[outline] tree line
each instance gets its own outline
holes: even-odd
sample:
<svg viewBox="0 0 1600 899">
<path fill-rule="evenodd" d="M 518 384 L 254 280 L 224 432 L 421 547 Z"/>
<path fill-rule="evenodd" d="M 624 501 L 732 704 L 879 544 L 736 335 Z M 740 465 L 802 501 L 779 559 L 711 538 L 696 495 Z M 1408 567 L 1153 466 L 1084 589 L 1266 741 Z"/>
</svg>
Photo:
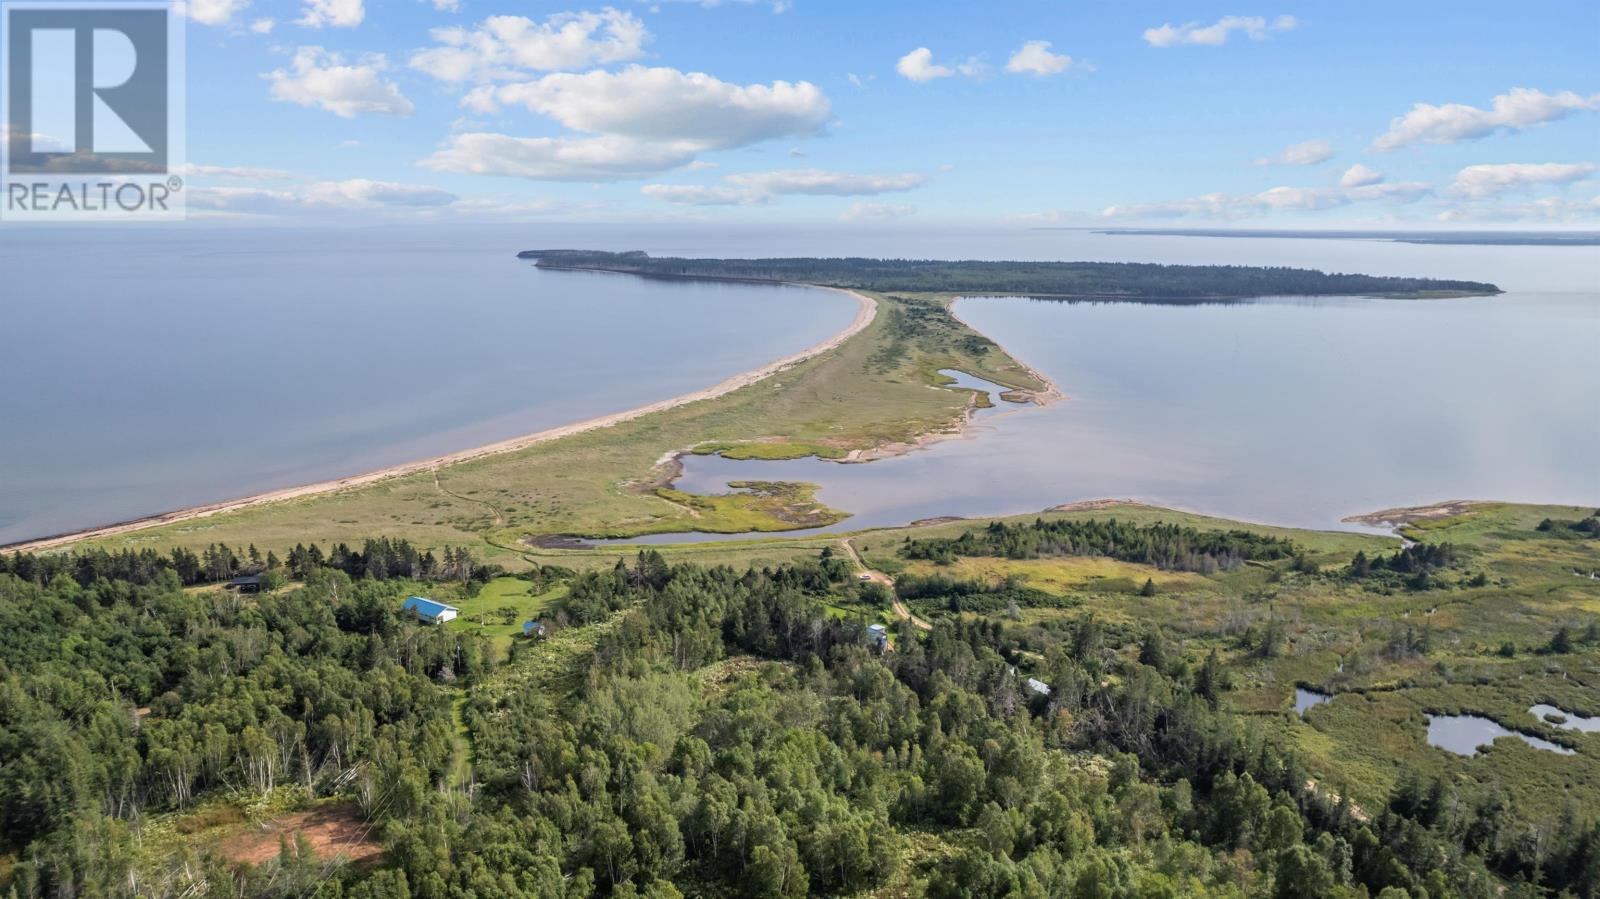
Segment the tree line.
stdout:
<svg viewBox="0 0 1600 899">
<path fill-rule="evenodd" d="M 1047 297 L 1091 297 L 1141 299 L 1217 299 L 1291 295 L 1406 296 L 1442 293 L 1499 294 L 1497 286 L 1483 282 L 1333 273 L 1287 267 L 1171 265 L 1140 263 L 821 258 L 726 259 L 653 257 L 639 251 L 619 253 L 582 250 L 527 250 L 518 256 L 537 260 L 539 267 L 610 271 L 664 277 L 793 282 L 881 291 L 1026 294 Z"/>
<path fill-rule="evenodd" d="M 1038 519 L 1028 525 L 993 522 L 984 528 L 969 530 L 954 538 L 907 538 L 899 550 L 901 557 L 947 563 L 965 555 L 1023 559 L 1057 556 L 1101 556 L 1165 569 L 1206 573 L 1233 569 L 1245 561 L 1286 559 L 1302 554 L 1292 541 L 1241 530 L 1205 530 L 1165 523 L 1142 525 L 1111 519 L 1052 520 Z"/>
<path fill-rule="evenodd" d="M 263 555 L 255 546 L 236 548 L 213 542 L 198 553 L 178 546 L 162 554 L 151 548 L 112 550 L 94 548 L 54 554 L 0 553 L 0 575 L 7 574 L 37 584 L 46 584 L 58 577 L 69 577 L 85 588 L 101 578 L 145 586 L 157 582 L 170 572 L 185 586 L 220 583 L 244 575 L 262 574 L 276 577 L 276 585 L 288 578 L 304 579 L 321 570 L 338 570 L 351 577 L 384 580 L 400 578 L 425 581 L 485 582 L 504 572 L 500 566 L 480 564 L 466 547 L 446 547 L 440 554 L 417 548 L 403 538 L 380 537 L 366 540 L 358 550 L 341 541 L 325 551 L 316 544 L 297 544 L 282 561 L 271 549 Z"/>
</svg>

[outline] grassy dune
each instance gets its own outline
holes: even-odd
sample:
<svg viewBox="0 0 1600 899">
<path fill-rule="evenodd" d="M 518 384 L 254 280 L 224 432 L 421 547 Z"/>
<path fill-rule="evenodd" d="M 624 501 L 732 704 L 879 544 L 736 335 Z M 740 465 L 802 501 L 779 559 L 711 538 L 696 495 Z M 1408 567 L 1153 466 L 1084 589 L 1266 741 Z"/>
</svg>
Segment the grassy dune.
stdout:
<svg viewBox="0 0 1600 899">
<path fill-rule="evenodd" d="M 945 297 L 920 296 L 880 297 L 875 321 L 837 349 L 730 394 L 557 441 L 340 492 L 269 504 L 104 539 L 103 546 L 201 547 L 214 541 L 282 550 L 298 542 L 360 541 L 375 534 L 405 537 L 423 546 L 473 545 L 487 560 L 521 566 L 522 537 L 546 534 L 621 536 L 688 530 L 725 532 L 788 528 L 837 519 L 839 512 L 816 507 L 807 493 L 776 502 L 769 491 L 743 491 L 723 497 L 693 499 L 663 490 L 665 455 L 701 447 L 766 458 L 791 458 L 815 453 L 831 457 L 901 443 L 958 425 L 973 397 L 969 390 L 929 389 L 943 381 L 938 369 L 955 368 L 1022 391 L 1047 389 L 1032 372 L 948 314 Z"/>
</svg>

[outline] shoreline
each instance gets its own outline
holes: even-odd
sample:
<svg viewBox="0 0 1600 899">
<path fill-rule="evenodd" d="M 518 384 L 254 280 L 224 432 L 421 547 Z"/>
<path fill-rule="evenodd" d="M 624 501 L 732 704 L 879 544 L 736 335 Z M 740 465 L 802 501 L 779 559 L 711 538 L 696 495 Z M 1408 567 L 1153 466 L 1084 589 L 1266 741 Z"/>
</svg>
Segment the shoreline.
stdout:
<svg viewBox="0 0 1600 899">
<path fill-rule="evenodd" d="M 321 495 L 527 448 L 552 441 L 617 425 L 659 412 L 726 395 L 830 351 L 866 329 L 876 318 L 879 303 L 871 297 L 853 290 L 816 285 L 794 285 L 837 293 L 856 299 L 858 306 L 854 318 L 844 329 L 824 341 L 751 370 L 735 374 L 707 388 L 629 409 L 421 460 L 402 463 L 362 473 L 149 515 L 134 519 L 0 545 L 0 552 L 33 552 L 60 548 L 86 540 L 116 536 L 159 526 L 190 521 L 267 504 Z"/>
</svg>

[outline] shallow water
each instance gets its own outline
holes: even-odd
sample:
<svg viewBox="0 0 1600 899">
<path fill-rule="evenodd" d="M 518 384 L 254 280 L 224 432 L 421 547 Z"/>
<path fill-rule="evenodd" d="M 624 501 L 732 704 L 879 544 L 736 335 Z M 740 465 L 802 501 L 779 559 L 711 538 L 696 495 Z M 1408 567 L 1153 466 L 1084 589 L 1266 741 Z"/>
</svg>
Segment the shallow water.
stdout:
<svg viewBox="0 0 1600 899">
<path fill-rule="evenodd" d="M 1479 754 L 1478 747 L 1490 744 L 1500 737 L 1513 736 L 1522 740 L 1532 747 L 1565 755 L 1575 754 L 1573 750 L 1543 739 L 1507 729 L 1490 719 L 1471 715 L 1455 715 L 1451 716 L 1428 716 L 1428 726 L 1427 739 L 1430 744 L 1459 755 L 1472 756 Z"/>
<path fill-rule="evenodd" d="M 1561 723 L 1545 722 L 1556 728 L 1591 733 L 1600 733 L 1600 716 L 1594 717 L 1586 717 L 1565 711 L 1555 706 L 1544 704 L 1537 704 L 1529 708 L 1529 713 L 1541 721 L 1545 721 L 1545 715 L 1559 715 L 1567 719 Z"/>
<path fill-rule="evenodd" d="M 1385 508 L 1461 498 L 1593 505 L 1600 502 L 1600 467 L 1592 462 L 1600 440 L 1600 378 L 1588 360 L 1600 338 L 1600 284 L 1580 290 L 1581 268 L 1567 290 L 1512 291 L 1497 297 L 1426 301 L 1284 298 L 1186 305 L 1054 302 L 1011 298 L 965 299 L 956 304 L 961 317 L 1055 381 L 1069 398 L 1045 408 L 1012 408 L 981 422 L 970 439 L 939 442 L 916 452 L 859 466 L 814 460 L 733 462 L 709 456 L 686 460 L 682 487 L 697 492 L 721 492 L 729 479 L 800 480 L 818 484 L 820 501 L 855 514 L 832 530 L 898 525 L 922 518 L 1026 513 L 1081 499 L 1126 498 L 1238 519 L 1301 527 L 1361 529 L 1341 519 Z"/>
<path fill-rule="evenodd" d="M 1303 716 L 1311 707 L 1330 701 L 1333 695 L 1296 687 L 1294 709 L 1297 714 Z"/>
<path fill-rule="evenodd" d="M 74 228 L 46 232 L 11 230 L 0 243 L 0 262 L 7 271 L 0 344 L 0 544 L 360 472 L 468 448 L 689 393 L 820 342 L 849 324 L 857 305 L 842 294 L 793 287 L 649 280 L 625 276 L 540 271 L 515 258 L 520 239 L 356 232 L 139 232 L 87 245 Z"/>
</svg>

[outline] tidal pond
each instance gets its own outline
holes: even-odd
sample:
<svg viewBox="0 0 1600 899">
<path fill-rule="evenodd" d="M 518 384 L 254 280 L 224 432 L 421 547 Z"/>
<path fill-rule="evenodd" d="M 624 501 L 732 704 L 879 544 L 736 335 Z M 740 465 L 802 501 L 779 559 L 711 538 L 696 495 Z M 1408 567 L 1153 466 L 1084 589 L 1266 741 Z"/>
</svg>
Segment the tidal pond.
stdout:
<svg viewBox="0 0 1600 899">
<path fill-rule="evenodd" d="M 1295 691 L 1294 709 L 1297 714 L 1303 717 L 1308 710 L 1316 705 L 1328 702 L 1332 699 L 1333 695 L 1297 687 Z"/>
<path fill-rule="evenodd" d="M 1438 715 L 1428 717 L 1427 739 L 1430 744 L 1456 754 L 1466 756 L 1479 755 L 1479 747 L 1491 744 L 1498 738 L 1512 736 L 1522 740 L 1532 747 L 1564 755 L 1574 755 L 1574 750 L 1540 738 L 1507 729 L 1491 719 L 1472 715 Z"/>
<path fill-rule="evenodd" d="M 1600 717 L 1587 717 L 1575 714 L 1547 704 L 1537 704 L 1529 708 L 1530 713 L 1540 720 L 1562 729 L 1591 733 L 1600 733 Z M 1558 721 L 1551 718 L 1565 719 Z"/>
</svg>

